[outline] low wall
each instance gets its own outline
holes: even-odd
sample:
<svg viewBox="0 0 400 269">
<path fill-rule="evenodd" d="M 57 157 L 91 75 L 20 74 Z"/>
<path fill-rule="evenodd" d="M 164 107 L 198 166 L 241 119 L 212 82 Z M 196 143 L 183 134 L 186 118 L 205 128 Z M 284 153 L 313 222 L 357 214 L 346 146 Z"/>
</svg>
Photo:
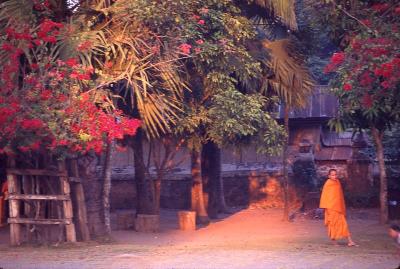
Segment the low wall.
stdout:
<svg viewBox="0 0 400 269">
<path fill-rule="evenodd" d="M 231 207 L 237 207 L 253 205 L 263 207 L 282 207 L 283 203 L 282 198 L 283 196 L 278 176 L 272 173 L 248 171 L 244 173 L 228 173 L 222 174 L 226 204 Z M 190 201 L 191 179 L 189 175 L 181 176 L 166 177 L 161 186 L 161 192 L 160 203 L 162 208 L 179 209 L 186 209 L 190 208 Z M 134 209 L 136 205 L 136 192 L 134 179 L 130 177 L 121 177 L 113 176 L 111 195 L 111 210 Z M 299 197 L 301 192 L 297 191 L 292 188 L 291 193 L 292 200 L 298 205 Z"/>
</svg>

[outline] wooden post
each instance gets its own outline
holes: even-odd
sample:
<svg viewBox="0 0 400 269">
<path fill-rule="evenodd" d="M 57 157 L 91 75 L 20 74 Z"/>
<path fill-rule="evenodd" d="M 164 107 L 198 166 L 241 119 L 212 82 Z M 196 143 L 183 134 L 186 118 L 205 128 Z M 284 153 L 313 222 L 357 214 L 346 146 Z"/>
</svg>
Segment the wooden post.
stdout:
<svg viewBox="0 0 400 269">
<path fill-rule="evenodd" d="M 79 180 L 80 180 L 78 166 L 76 160 L 72 160 L 71 165 L 71 170 L 74 177 L 78 179 L 77 181 L 71 183 L 72 192 L 71 193 L 71 197 L 74 204 L 73 205 L 77 227 L 77 234 L 80 240 L 85 241 L 90 241 L 90 234 L 88 226 L 87 213 L 86 203 L 85 196 L 82 184 Z"/>
<path fill-rule="evenodd" d="M 21 224 L 17 223 L 10 223 L 10 242 L 11 246 L 17 246 L 21 244 Z M 9 193 L 10 195 L 15 194 L 20 194 L 20 187 L 21 187 L 19 183 L 16 175 L 11 174 L 7 173 L 7 177 Z M 9 203 L 9 214 L 10 218 L 19 218 L 20 214 L 20 201 L 16 200 L 10 200 Z M 15 166 L 15 161 L 13 158 L 9 157 L 9 167 L 14 168 Z"/>
<path fill-rule="evenodd" d="M 67 242 L 76 242 L 76 235 L 74 223 L 72 221 L 73 217 L 73 213 L 72 204 L 71 200 L 64 200 L 63 202 L 64 216 L 67 221 L 70 220 L 70 224 L 66 224 L 65 226 L 66 230 L 66 238 Z M 67 176 L 60 176 L 61 190 L 62 194 L 70 196 L 70 187 Z M 60 160 L 59 165 L 59 170 L 63 172 L 67 171 L 66 170 L 65 162 Z"/>
<path fill-rule="evenodd" d="M 32 194 L 34 193 L 32 190 L 33 186 L 32 185 L 32 181 L 33 181 L 31 177 L 26 175 L 22 175 L 22 190 L 25 196 L 27 194 Z M 33 210 L 30 204 L 25 201 L 22 201 L 24 210 L 24 215 L 29 217 L 33 217 Z M 32 238 L 31 226 L 32 225 L 29 224 L 25 225 L 27 238 L 28 243 L 29 242 L 32 241 L 33 236 Z"/>
<path fill-rule="evenodd" d="M 179 227 L 180 230 L 190 231 L 194 231 L 196 228 L 196 212 L 194 211 L 178 211 L 178 215 Z"/>
</svg>

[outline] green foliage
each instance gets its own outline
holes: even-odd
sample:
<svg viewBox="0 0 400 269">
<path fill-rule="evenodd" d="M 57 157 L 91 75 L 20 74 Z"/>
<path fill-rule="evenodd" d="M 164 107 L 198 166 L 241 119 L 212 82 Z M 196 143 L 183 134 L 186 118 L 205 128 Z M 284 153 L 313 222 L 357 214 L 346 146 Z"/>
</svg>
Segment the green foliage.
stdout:
<svg viewBox="0 0 400 269">
<path fill-rule="evenodd" d="M 228 143 L 237 143 L 249 136 L 254 136 L 258 135 L 258 139 L 256 139 L 257 148 L 258 152 L 273 155 L 279 154 L 281 152 L 285 139 L 284 131 L 283 127 L 274 120 L 269 113 L 262 110 L 266 102 L 266 98 L 258 94 L 249 94 L 245 95 L 235 90 L 229 90 L 216 94 L 213 98 L 213 104 L 209 111 L 211 125 L 207 133 L 208 137 L 219 145 L 223 145 Z"/>
<path fill-rule="evenodd" d="M 389 129 L 385 130 L 382 141 L 383 143 L 385 160 L 388 161 L 396 163 L 400 160 L 400 126 L 399 124 L 395 124 Z M 362 151 L 369 156 L 374 159 L 376 158 L 374 148 L 369 147 Z M 368 131 L 367 134 L 368 133 L 371 140 L 372 140 L 372 138 Z"/>
<path fill-rule="evenodd" d="M 161 4 L 142 0 L 129 2 L 129 13 L 143 20 L 150 29 L 166 36 L 180 38 L 181 58 L 187 69 L 189 85 L 192 91 L 185 94 L 183 112 L 177 118 L 174 130 L 178 134 L 190 137 L 189 144 L 204 143 L 209 139 L 219 144 L 234 143 L 240 141 L 241 137 L 261 136 L 263 148 L 272 146 L 277 152 L 280 148 L 279 136 L 282 136 L 282 130 L 265 108 L 265 100 L 258 95 L 247 95 L 242 92 L 257 92 L 252 86 L 262 79 L 261 63 L 253 58 L 246 43 L 255 41 L 255 29 L 250 21 L 241 15 L 241 11 L 233 1 L 223 1 L 209 0 L 205 1 L 193 0 L 187 1 L 183 4 L 178 1 L 166 2 Z M 126 2 L 122 1 L 117 3 L 125 6 Z"/>
</svg>

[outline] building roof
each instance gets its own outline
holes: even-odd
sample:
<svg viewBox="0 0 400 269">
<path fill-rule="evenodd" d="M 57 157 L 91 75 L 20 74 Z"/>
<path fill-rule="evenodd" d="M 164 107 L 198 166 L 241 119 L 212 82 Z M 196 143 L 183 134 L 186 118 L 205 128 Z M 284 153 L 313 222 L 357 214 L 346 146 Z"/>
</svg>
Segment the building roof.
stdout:
<svg viewBox="0 0 400 269">
<path fill-rule="evenodd" d="M 331 161 L 336 160 L 334 161 L 341 160 L 350 160 L 352 157 L 352 148 L 350 147 L 326 147 L 328 148 L 323 148 L 319 151 L 315 152 L 314 156 L 316 161 Z"/>
<path fill-rule="evenodd" d="M 321 141 L 322 145 L 327 147 L 338 146 L 352 146 L 352 132 L 345 132 L 339 133 L 327 131 L 323 131 L 321 134 Z"/>
<path fill-rule="evenodd" d="M 298 109 L 291 111 L 289 116 L 291 119 L 302 118 L 331 118 L 335 116 L 337 111 L 338 104 L 338 100 L 334 95 L 329 92 L 329 87 L 325 85 L 317 85 L 315 87 L 313 95 L 309 97 L 308 104 L 304 109 Z M 284 105 L 279 105 L 278 112 L 279 118 L 284 118 Z"/>
</svg>

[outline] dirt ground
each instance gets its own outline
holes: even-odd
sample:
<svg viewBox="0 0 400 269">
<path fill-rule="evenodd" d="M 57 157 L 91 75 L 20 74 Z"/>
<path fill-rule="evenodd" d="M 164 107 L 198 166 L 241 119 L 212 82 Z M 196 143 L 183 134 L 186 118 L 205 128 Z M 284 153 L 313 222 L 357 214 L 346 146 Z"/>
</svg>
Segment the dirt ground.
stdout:
<svg viewBox="0 0 400 269">
<path fill-rule="evenodd" d="M 400 254 L 393 242 L 387 235 L 387 227 L 379 224 L 377 210 L 349 210 L 348 216 L 350 229 L 359 247 L 348 247 L 343 243 L 339 246 L 333 246 L 327 238 L 322 220 L 304 218 L 300 214 L 290 223 L 281 222 L 282 211 L 275 209 L 241 209 L 230 215 L 224 215 L 222 218 L 192 232 L 177 231 L 177 212 L 172 210 L 164 210 L 161 215 L 162 225 L 160 233 L 154 234 L 147 234 L 130 231 L 113 231 L 113 243 L 102 243 L 94 241 L 89 243 L 63 244 L 57 247 L 39 247 L 25 246 L 11 249 L 8 245 L 8 239 L 5 229 L 0 234 L 0 269 L 40 269 L 58 268 L 62 269 L 79 268 L 112 268 L 158 268 L 201 269 L 237 268 L 306 269 L 338 269 L 342 268 L 383 269 L 396 268 L 400 263 Z"/>
</svg>

